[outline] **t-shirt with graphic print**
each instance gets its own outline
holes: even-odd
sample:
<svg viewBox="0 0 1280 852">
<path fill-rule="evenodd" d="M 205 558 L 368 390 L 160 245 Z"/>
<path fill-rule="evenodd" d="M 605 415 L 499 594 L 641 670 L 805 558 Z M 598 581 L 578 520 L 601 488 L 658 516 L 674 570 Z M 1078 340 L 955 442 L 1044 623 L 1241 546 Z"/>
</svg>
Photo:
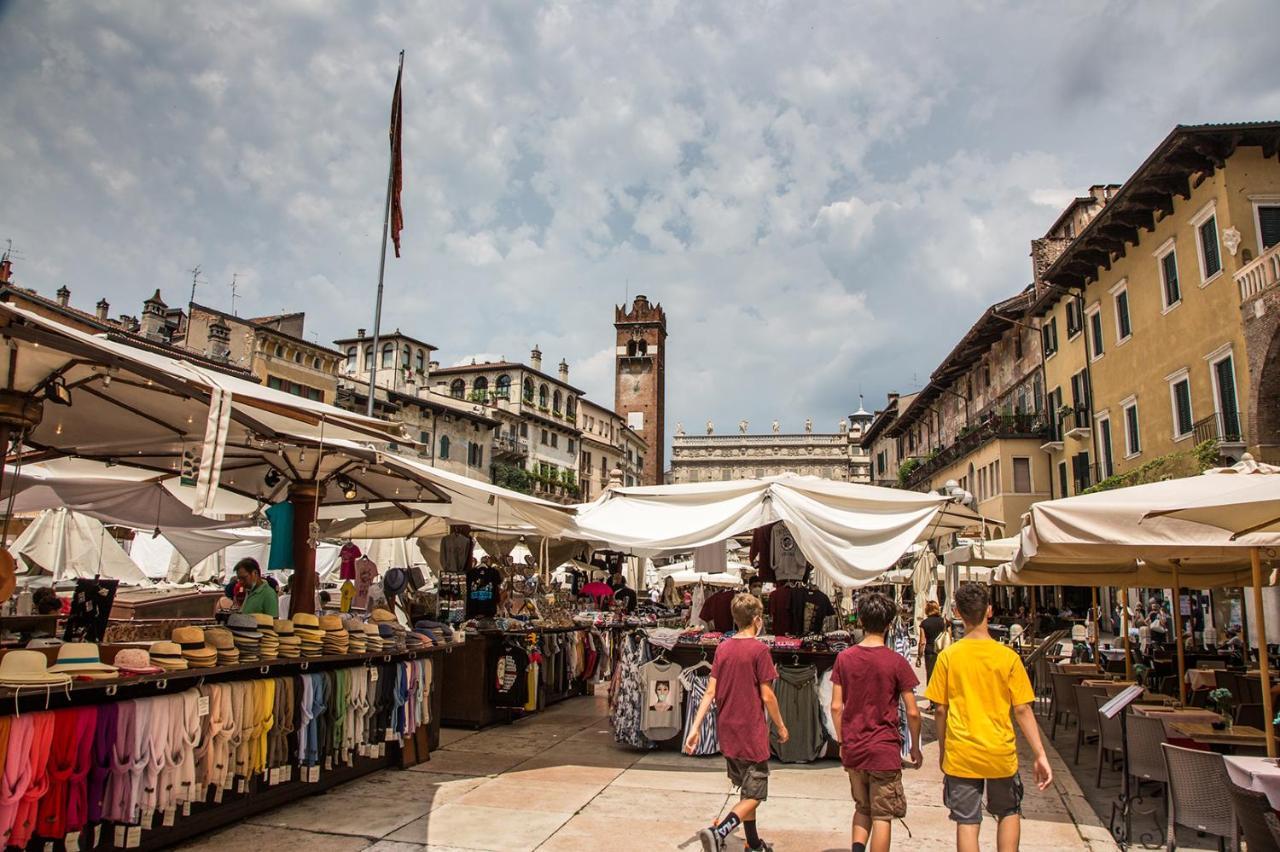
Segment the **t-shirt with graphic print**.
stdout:
<svg viewBox="0 0 1280 852">
<path fill-rule="evenodd" d="M 640 668 L 640 672 L 644 688 L 641 721 L 641 729 L 645 736 L 654 741 L 663 741 L 679 735 L 682 729 L 681 711 L 682 707 L 683 688 L 680 678 L 683 669 L 677 664 L 660 660 L 655 660 Z"/>
<path fill-rule="evenodd" d="M 492 567 L 483 566 L 466 571 L 467 596 L 466 601 L 466 618 L 494 617 L 496 615 L 502 578 L 500 573 Z"/>
</svg>

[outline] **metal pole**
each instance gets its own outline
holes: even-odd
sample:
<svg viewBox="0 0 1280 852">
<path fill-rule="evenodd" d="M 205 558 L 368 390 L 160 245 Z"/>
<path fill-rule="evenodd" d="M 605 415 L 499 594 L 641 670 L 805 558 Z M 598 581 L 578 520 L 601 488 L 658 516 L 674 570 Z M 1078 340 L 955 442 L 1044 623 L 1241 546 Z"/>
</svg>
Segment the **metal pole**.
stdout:
<svg viewBox="0 0 1280 852">
<path fill-rule="evenodd" d="M 1178 686 L 1178 691 L 1180 703 L 1185 706 L 1186 702 L 1185 663 L 1182 633 L 1183 624 L 1181 613 L 1181 590 L 1179 576 L 1179 563 L 1175 558 L 1172 562 L 1172 576 L 1174 587 L 1173 591 L 1174 595 L 1173 609 L 1176 638 L 1176 650 Z"/>
<path fill-rule="evenodd" d="M 372 418 L 374 411 L 376 375 L 380 356 L 379 347 L 380 325 L 383 298 L 385 265 L 394 174 L 394 153 L 390 151 L 381 248 L 372 342 L 372 363 L 369 367 L 369 388 L 366 414 Z M 404 53 L 402 50 L 399 58 L 398 81 L 403 68 Z M 400 131 L 400 113 L 397 109 L 396 118 L 397 125 L 393 131 L 397 136 Z"/>
<path fill-rule="evenodd" d="M 1120 587 L 1121 615 L 1121 624 L 1123 636 L 1123 642 L 1125 666 L 1125 678 L 1130 681 L 1134 680 L 1134 676 L 1131 650 L 1129 626 L 1128 587 Z"/>
<path fill-rule="evenodd" d="M 1256 627 L 1259 652 L 1259 664 L 1262 689 L 1263 721 L 1268 757 L 1275 758 L 1277 754 L 1273 708 L 1270 679 L 1270 669 L 1266 638 L 1264 604 L 1262 590 L 1262 573 L 1260 551 L 1256 547 L 1251 549 L 1252 586 L 1256 615 Z"/>
</svg>

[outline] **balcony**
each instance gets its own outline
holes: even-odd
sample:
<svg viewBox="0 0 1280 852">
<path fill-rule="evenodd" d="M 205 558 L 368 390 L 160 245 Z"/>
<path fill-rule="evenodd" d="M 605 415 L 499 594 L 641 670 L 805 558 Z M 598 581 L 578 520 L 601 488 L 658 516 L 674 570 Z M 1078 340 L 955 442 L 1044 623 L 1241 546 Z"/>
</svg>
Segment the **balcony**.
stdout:
<svg viewBox="0 0 1280 852">
<path fill-rule="evenodd" d="M 1046 421 L 1041 414 L 1000 414 L 992 412 L 983 417 L 977 425 L 965 428 L 953 443 L 919 459 L 918 464 L 907 473 L 903 485 L 910 489 L 927 484 L 932 476 L 995 439 L 1035 439 L 1044 440 L 1048 434 Z"/>
<path fill-rule="evenodd" d="M 1260 295 L 1280 283 L 1280 245 L 1275 245 L 1237 271 L 1234 276 L 1239 288 L 1242 303 Z M 1255 311 L 1260 310 L 1255 306 Z"/>
<path fill-rule="evenodd" d="M 1066 428 L 1065 437 L 1076 440 L 1085 441 L 1091 439 L 1091 417 L 1087 405 L 1078 405 L 1066 412 L 1063 418 L 1063 424 Z"/>
<path fill-rule="evenodd" d="M 528 457 L 529 453 L 527 440 L 505 436 L 495 436 L 492 443 L 492 458 L 518 459 L 522 460 Z"/>
<path fill-rule="evenodd" d="M 1221 458 L 1228 459 L 1233 463 L 1241 458 L 1246 447 L 1239 421 L 1238 415 L 1232 418 L 1224 418 L 1221 413 L 1216 413 L 1195 423 L 1193 427 L 1194 441 L 1197 446 L 1205 442 L 1213 442 Z M 1229 423 L 1224 427 L 1224 420 L 1232 419 L 1235 423 Z"/>
</svg>

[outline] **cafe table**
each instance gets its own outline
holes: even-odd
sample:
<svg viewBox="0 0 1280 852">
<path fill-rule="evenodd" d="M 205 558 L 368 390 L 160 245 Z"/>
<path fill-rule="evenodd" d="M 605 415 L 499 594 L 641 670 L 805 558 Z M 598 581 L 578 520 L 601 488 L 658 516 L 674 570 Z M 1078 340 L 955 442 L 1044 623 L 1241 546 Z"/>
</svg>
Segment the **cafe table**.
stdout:
<svg viewBox="0 0 1280 852">
<path fill-rule="evenodd" d="M 1185 678 L 1188 686 L 1192 691 L 1212 689 L 1216 686 L 1216 677 L 1213 669 L 1191 669 L 1186 672 Z"/>
<path fill-rule="evenodd" d="M 1266 795 L 1272 808 L 1280 811 L 1280 768 L 1274 759 L 1248 756 L 1224 756 L 1224 760 L 1229 777 L 1237 785 Z"/>
<path fill-rule="evenodd" d="M 1097 676 L 1101 674 L 1097 666 L 1093 664 L 1084 663 L 1078 664 L 1067 663 L 1060 666 L 1060 671 L 1065 674 L 1076 675 Z"/>
<path fill-rule="evenodd" d="M 1184 734 L 1180 733 L 1173 728 L 1179 723 L 1202 723 L 1209 725 L 1221 719 L 1220 715 L 1204 709 L 1178 709 L 1161 706 L 1134 704 L 1131 709 L 1134 714 L 1160 719 L 1164 723 L 1166 736 L 1177 738 L 1187 738 Z"/>
<path fill-rule="evenodd" d="M 1266 734 L 1261 730 L 1250 726 L 1236 725 L 1220 730 L 1213 728 L 1210 721 L 1185 721 L 1179 720 L 1172 724 L 1173 729 L 1182 736 L 1201 744 L 1220 747 L 1255 749 L 1266 749 Z"/>
</svg>

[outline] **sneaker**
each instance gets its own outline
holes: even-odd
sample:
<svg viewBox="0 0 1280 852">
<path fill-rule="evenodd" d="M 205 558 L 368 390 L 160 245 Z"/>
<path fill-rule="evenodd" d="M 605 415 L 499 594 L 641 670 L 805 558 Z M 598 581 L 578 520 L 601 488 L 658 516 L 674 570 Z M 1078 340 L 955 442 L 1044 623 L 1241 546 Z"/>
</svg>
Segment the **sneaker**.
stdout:
<svg viewBox="0 0 1280 852">
<path fill-rule="evenodd" d="M 697 837 L 701 844 L 703 852 L 723 852 L 724 845 L 711 826 L 698 831 Z"/>
<path fill-rule="evenodd" d="M 746 852 L 773 852 L 773 846 L 762 839 L 760 845 L 756 847 L 752 847 L 746 844 L 745 848 Z"/>
</svg>

